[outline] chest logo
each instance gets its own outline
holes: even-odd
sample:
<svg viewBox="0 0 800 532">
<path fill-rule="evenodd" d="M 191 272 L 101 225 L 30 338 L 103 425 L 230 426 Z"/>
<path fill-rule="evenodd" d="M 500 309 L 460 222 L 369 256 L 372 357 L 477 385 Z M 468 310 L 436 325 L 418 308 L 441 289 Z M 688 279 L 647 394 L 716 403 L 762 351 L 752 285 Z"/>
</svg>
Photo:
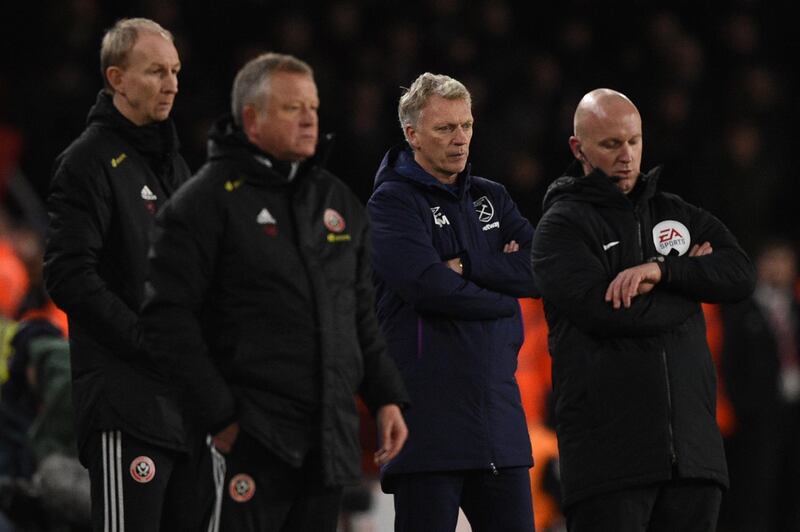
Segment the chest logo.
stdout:
<svg viewBox="0 0 800 532">
<path fill-rule="evenodd" d="M 479 221 L 482 223 L 487 223 L 493 218 L 495 213 L 493 205 L 487 196 L 483 196 L 477 200 L 472 203 L 474 207 L 478 216 Z"/>
<path fill-rule="evenodd" d="M 272 215 L 266 208 L 262 208 L 258 214 L 256 218 L 257 223 L 263 226 L 264 233 L 269 236 L 274 237 L 278 235 L 277 221 Z"/>
<path fill-rule="evenodd" d="M 137 456 L 131 463 L 129 469 L 131 475 L 134 480 L 139 483 L 148 483 L 154 478 L 156 471 L 156 467 L 154 462 L 149 456 Z"/>
<path fill-rule="evenodd" d="M 604 251 L 606 251 L 610 249 L 615 246 L 616 246 L 621 242 L 617 241 L 612 241 L 602 245 Z"/>
<path fill-rule="evenodd" d="M 250 500 L 254 496 L 256 488 L 255 482 L 251 476 L 244 473 L 236 474 L 230 481 L 229 486 L 229 496 L 235 501 L 239 503 L 244 503 Z"/>
<path fill-rule="evenodd" d="M 434 222 L 437 226 L 441 228 L 445 225 L 451 225 L 448 219 L 440 210 L 440 205 L 435 207 L 431 207 L 431 211 L 433 216 Z"/>
<path fill-rule="evenodd" d="M 151 191 L 146 184 L 141 190 L 140 195 L 143 200 L 146 208 L 151 214 L 155 214 L 157 209 L 156 204 L 157 196 Z"/>
<path fill-rule="evenodd" d="M 277 222 L 271 214 L 266 208 L 262 208 L 262 209 L 257 216 L 256 220 L 258 224 L 263 225 L 272 224 L 276 224 Z"/>
<path fill-rule="evenodd" d="M 346 226 L 344 218 L 335 209 L 328 208 L 324 211 L 323 222 L 326 228 L 333 233 L 339 233 L 343 232 Z"/>
<path fill-rule="evenodd" d="M 654 244 L 658 253 L 665 256 L 670 254 L 674 249 L 678 255 L 682 255 L 688 251 L 691 243 L 691 239 L 689 231 L 687 227 L 679 221 L 671 220 L 665 220 L 657 224 L 652 231 Z"/>
<path fill-rule="evenodd" d="M 111 165 L 113 168 L 117 168 L 127 157 L 126 153 L 121 153 L 119 156 L 111 159 Z"/>
<path fill-rule="evenodd" d="M 141 198 L 147 201 L 155 201 L 157 200 L 157 196 L 150 190 L 148 186 L 145 185 L 142 189 L 141 192 Z"/>
</svg>

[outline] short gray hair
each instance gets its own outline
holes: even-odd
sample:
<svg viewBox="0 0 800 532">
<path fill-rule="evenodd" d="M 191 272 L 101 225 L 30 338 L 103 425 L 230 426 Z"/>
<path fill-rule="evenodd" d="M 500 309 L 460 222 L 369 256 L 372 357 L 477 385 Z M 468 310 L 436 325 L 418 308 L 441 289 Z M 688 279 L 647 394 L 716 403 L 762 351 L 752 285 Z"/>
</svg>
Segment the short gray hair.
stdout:
<svg viewBox="0 0 800 532">
<path fill-rule="evenodd" d="M 269 80 L 274 72 L 287 72 L 307 75 L 313 78 L 313 70 L 307 63 L 291 55 L 270 52 L 262 54 L 246 63 L 239 71 L 236 76 L 233 84 L 231 96 L 231 110 L 234 121 L 238 126 L 242 126 L 242 114 L 245 106 L 254 104 L 265 96 L 268 90 Z"/>
<path fill-rule="evenodd" d="M 399 101 L 398 114 L 401 128 L 404 134 L 406 126 L 416 127 L 420 113 L 427 103 L 431 96 L 435 95 L 449 100 L 464 99 L 471 105 L 471 95 L 465 86 L 457 80 L 448 76 L 426 72 L 418 77 L 402 95 Z"/>
<path fill-rule="evenodd" d="M 102 40 L 100 52 L 100 64 L 102 77 L 107 92 L 114 93 L 106 77 L 106 69 L 112 66 L 123 67 L 127 66 L 128 56 L 136 43 L 141 33 L 149 33 L 161 35 L 173 42 L 173 35 L 156 22 L 145 18 L 119 19 L 114 26 L 106 32 Z"/>
</svg>

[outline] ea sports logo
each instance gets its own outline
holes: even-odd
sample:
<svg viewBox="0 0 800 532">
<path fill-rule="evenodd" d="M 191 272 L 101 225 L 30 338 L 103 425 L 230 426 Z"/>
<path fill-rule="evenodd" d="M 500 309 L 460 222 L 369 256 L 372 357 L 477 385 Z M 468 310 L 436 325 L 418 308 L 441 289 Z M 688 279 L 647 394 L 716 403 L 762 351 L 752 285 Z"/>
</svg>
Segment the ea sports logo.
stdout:
<svg viewBox="0 0 800 532">
<path fill-rule="evenodd" d="M 242 473 L 234 476 L 229 483 L 229 494 L 232 499 L 237 502 L 242 503 L 249 501 L 253 496 L 255 492 L 256 486 L 253 478 L 249 475 Z"/>
<path fill-rule="evenodd" d="M 680 222 L 673 220 L 666 220 L 657 224 L 653 229 L 653 238 L 656 251 L 662 255 L 668 255 L 675 249 L 678 255 L 682 255 L 688 251 L 691 243 L 691 239 L 688 228 Z"/>
<path fill-rule="evenodd" d="M 152 459 L 146 456 L 138 456 L 131 462 L 129 470 L 132 477 L 136 482 L 143 483 L 148 483 L 154 478 L 156 471 L 156 466 Z"/>
</svg>

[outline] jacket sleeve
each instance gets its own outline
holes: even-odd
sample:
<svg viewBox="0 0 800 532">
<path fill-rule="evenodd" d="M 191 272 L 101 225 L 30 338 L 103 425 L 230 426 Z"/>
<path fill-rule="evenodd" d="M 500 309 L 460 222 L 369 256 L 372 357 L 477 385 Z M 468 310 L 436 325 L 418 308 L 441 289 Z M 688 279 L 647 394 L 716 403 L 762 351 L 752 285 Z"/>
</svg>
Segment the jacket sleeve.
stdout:
<svg viewBox="0 0 800 532">
<path fill-rule="evenodd" d="M 194 417 L 211 433 L 215 433 L 234 420 L 236 414 L 234 396 L 213 360 L 205 342 L 199 316 L 215 266 L 223 222 L 208 203 L 180 191 L 173 199 L 167 202 L 157 216 L 154 237 L 149 256 L 149 272 L 141 319 L 146 345 L 151 356 L 156 359 L 159 366 L 169 368 L 169 374 L 176 376 L 188 395 L 188 403 Z"/>
<path fill-rule="evenodd" d="M 446 266 L 431 242 L 431 237 L 426 222 L 415 207 L 412 197 L 401 190 L 391 190 L 381 187 L 373 195 L 368 204 L 372 233 L 372 263 L 375 274 L 403 299 L 413 306 L 421 314 L 434 315 L 455 319 L 476 320 L 493 319 L 512 316 L 518 308 L 518 302 L 514 297 L 485 289 L 455 273 Z"/>
<path fill-rule="evenodd" d="M 47 203 L 49 214 L 43 272 L 48 293 L 59 308 L 123 359 L 133 359 L 142 355 L 142 345 L 136 312 L 109 288 L 99 272 L 100 258 L 103 252 L 111 223 L 114 200 L 108 182 L 102 178 L 102 169 L 91 163 L 80 170 L 71 168 L 65 161 L 58 165 L 52 181 Z"/>
<path fill-rule="evenodd" d="M 409 404 L 409 398 L 402 377 L 393 360 L 387 355 L 385 343 L 379 327 L 374 308 L 375 299 L 371 275 L 369 230 L 365 227 L 364 233 L 359 240 L 363 244 L 359 250 L 358 255 L 356 286 L 357 316 L 358 337 L 363 357 L 364 377 L 359 388 L 359 393 L 370 410 L 374 415 L 378 408 L 387 404 L 397 404 L 404 408 Z"/>
<path fill-rule="evenodd" d="M 665 256 L 665 279 L 662 284 L 694 300 L 712 303 L 731 303 L 743 300 L 752 293 L 755 285 L 755 274 L 754 267 L 729 230 L 714 216 L 700 208 L 689 206 L 692 211 L 691 222 L 693 244 L 701 244 L 706 241 L 710 242 L 713 250 L 711 254 L 700 257 L 690 257 L 686 254 L 679 256 Z"/>
<path fill-rule="evenodd" d="M 513 240 L 519 244 L 519 251 L 512 253 L 504 253 L 502 249 L 485 252 L 484 251 L 470 250 L 465 253 L 464 261 L 465 277 L 482 287 L 516 297 L 540 297 L 533 277 L 530 260 L 531 247 L 534 231 L 529 221 L 520 214 L 516 205 L 503 186 L 502 191 L 502 211 L 499 217 L 502 246 Z"/>
<path fill-rule="evenodd" d="M 604 298 L 608 286 L 613 279 L 606 271 L 599 257 L 593 253 L 585 237 L 568 217 L 551 209 L 540 221 L 534 237 L 532 257 L 534 275 L 546 302 L 551 304 L 578 328 L 588 334 L 606 337 L 650 336 L 669 331 L 694 314 L 701 311 L 699 304 L 671 291 L 656 288 L 647 294 L 634 297 L 630 308 L 615 309 Z"/>
</svg>

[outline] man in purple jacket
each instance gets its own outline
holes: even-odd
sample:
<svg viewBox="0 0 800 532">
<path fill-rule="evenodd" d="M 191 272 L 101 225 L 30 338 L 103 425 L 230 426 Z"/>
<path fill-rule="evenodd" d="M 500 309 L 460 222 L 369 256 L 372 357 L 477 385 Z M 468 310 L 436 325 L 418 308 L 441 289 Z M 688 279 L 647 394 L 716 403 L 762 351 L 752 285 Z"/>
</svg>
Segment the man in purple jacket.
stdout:
<svg viewBox="0 0 800 532">
<path fill-rule="evenodd" d="M 378 171 L 368 207 L 372 229 L 373 264 L 378 316 L 390 353 L 401 370 L 414 407 L 406 411 L 410 437 L 401 453 L 383 468 L 383 489 L 395 495 L 396 531 L 454 531 L 461 506 L 475 531 L 533 531 L 533 518 L 528 471 L 532 464 L 530 442 L 514 372 L 523 335 L 518 298 L 537 296 L 529 259 L 533 228 L 520 213 L 502 185 L 470 174 L 467 163 L 473 123 L 470 94 L 461 82 L 444 75 L 421 74 L 400 99 L 399 118 L 407 143 L 389 150 Z"/>
</svg>

